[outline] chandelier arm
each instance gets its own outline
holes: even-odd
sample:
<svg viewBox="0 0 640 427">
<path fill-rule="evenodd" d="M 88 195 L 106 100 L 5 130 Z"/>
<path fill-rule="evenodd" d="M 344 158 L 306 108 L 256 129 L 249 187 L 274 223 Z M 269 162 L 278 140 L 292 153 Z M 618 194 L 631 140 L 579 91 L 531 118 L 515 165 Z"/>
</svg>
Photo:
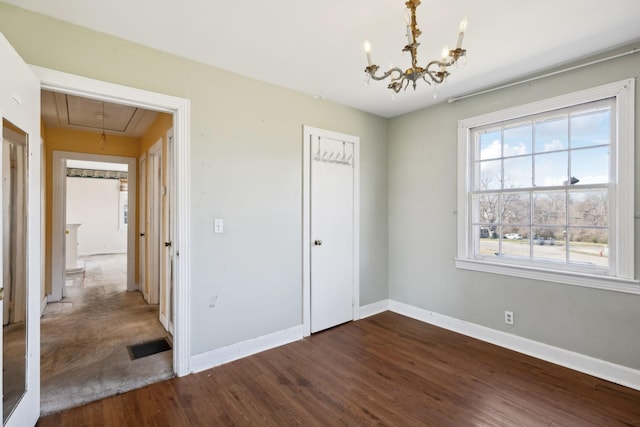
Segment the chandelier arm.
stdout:
<svg viewBox="0 0 640 427">
<path fill-rule="evenodd" d="M 379 67 L 375 65 L 373 65 L 366 68 L 365 71 L 369 74 L 372 79 L 377 80 L 383 80 L 389 77 L 395 72 L 399 73 L 399 77 L 395 78 L 392 77 L 392 80 L 396 80 L 402 78 L 403 74 L 404 74 L 403 70 L 398 67 L 394 67 L 390 69 L 384 73 L 380 76 L 376 76 L 376 72 L 378 71 Z"/>
<path fill-rule="evenodd" d="M 460 23 L 460 31 L 455 49 L 450 50 L 445 47 L 443 59 L 430 61 L 425 68 L 418 67 L 418 48 L 420 44 L 418 39 L 422 33 L 418 26 L 416 16 L 416 9 L 421 4 L 421 0 L 406 0 L 405 5 L 409 13 L 406 29 L 407 33 L 407 43 L 402 50 L 411 54 L 411 67 L 406 70 L 394 67 L 380 75 L 376 75 L 379 69 L 378 65 L 373 64 L 371 57 L 371 45 L 367 40 L 364 46 L 369 66 L 365 68 L 365 72 L 374 80 L 383 80 L 391 77 L 388 87 L 397 93 L 401 90 L 406 90 L 411 84 L 416 89 L 418 80 L 422 79 L 430 85 L 443 83 L 450 74 L 446 69 L 456 63 L 461 57 L 466 56 L 466 50 L 461 47 L 467 24 L 466 19 Z"/>
</svg>

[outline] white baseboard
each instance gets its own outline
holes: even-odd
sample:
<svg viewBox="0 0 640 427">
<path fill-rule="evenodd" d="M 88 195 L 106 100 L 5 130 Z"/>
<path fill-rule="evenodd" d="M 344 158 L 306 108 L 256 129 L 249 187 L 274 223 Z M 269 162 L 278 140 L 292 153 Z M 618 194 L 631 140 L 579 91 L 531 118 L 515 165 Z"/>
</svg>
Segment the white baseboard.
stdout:
<svg viewBox="0 0 640 427">
<path fill-rule="evenodd" d="M 291 328 L 241 342 L 193 356 L 191 356 L 189 365 L 191 373 L 196 373 L 236 360 L 299 340 L 303 338 L 303 326 L 299 325 Z"/>
<path fill-rule="evenodd" d="M 512 350 L 581 372 L 634 389 L 640 390 L 640 371 L 627 367 L 524 338 L 426 310 L 391 300 L 388 301 L 389 310 L 424 322 Z"/>
<path fill-rule="evenodd" d="M 375 303 L 360 307 L 360 319 L 372 316 L 383 312 L 389 310 L 389 301 L 391 301 L 387 299 Z"/>
<path fill-rule="evenodd" d="M 48 299 L 46 295 L 42 297 L 41 304 L 41 316 L 43 315 L 47 305 L 48 301 Z"/>
<path fill-rule="evenodd" d="M 168 320 L 166 314 L 161 312 L 159 316 L 159 318 L 160 322 L 166 331 L 170 331 L 169 330 Z"/>
</svg>

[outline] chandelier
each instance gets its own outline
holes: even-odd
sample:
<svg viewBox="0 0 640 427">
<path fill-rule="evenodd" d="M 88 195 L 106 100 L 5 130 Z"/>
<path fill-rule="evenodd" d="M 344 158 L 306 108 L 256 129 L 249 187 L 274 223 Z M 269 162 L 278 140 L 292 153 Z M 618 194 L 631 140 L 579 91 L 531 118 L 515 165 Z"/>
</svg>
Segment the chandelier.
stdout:
<svg viewBox="0 0 640 427">
<path fill-rule="evenodd" d="M 372 62 L 370 41 L 365 41 L 364 48 L 366 53 L 368 64 L 365 70 L 369 77 L 375 80 L 383 80 L 389 77 L 392 79 L 387 87 L 397 93 L 402 89 L 405 90 L 411 83 L 415 91 L 418 80 L 422 79 L 430 85 L 442 83 L 450 74 L 446 69 L 458 61 L 458 59 L 466 55 L 466 50 L 461 47 L 467 24 L 466 20 L 461 21 L 456 48 L 451 50 L 446 45 L 442 52 L 442 58 L 438 60 L 432 60 L 423 68 L 418 65 L 417 50 L 420 44 L 417 40 L 422 33 L 417 25 L 416 16 L 416 9 L 420 4 L 421 0 L 408 0 L 405 4 L 410 14 L 406 15 L 408 21 L 406 26 L 408 43 L 401 51 L 410 53 L 413 65 L 405 71 L 398 67 L 393 67 L 380 75 L 376 75 L 380 67 Z"/>
</svg>

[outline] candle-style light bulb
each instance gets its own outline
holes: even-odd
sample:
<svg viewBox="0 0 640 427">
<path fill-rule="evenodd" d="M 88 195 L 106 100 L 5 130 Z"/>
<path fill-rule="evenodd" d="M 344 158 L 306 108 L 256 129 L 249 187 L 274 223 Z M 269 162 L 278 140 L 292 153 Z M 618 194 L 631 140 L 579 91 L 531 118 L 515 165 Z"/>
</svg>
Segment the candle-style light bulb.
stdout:
<svg viewBox="0 0 640 427">
<path fill-rule="evenodd" d="M 411 26 L 409 25 L 406 26 L 407 35 L 408 45 L 412 45 L 414 42 L 414 40 Z"/>
<path fill-rule="evenodd" d="M 449 47 L 448 46 L 444 46 L 441 53 L 442 58 L 441 61 L 443 63 L 447 63 L 450 53 Z M 445 70 L 445 65 L 441 65 L 440 70 L 442 72 L 446 71 Z"/>
<path fill-rule="evenodd" d="M 442 50 L 441 53 L 441 55 L 444 62 L 447 58 L 448 58 L 450 54 L 450 50 L 448 46 L 445 45 Z"/>
<path fill-rule="evenodd" d="M 364 49 L 367 57 L 368 65 L 368 66 L 372 66 L 373 64 L 371 53 L 371 48 L 372 50 L 371 44 L 367 39 L 364 43 Z"/>
<path fill-rule="evenodd" d="M 464 31 L 465 33 L 468 23 L 465 17 L 460 23 L 459 27 L 459 31 L 460 29 L 456 46 L 456 49 L 460 49 L 461 47 L 464 36 Z"/>
<path fill-rule="evenodd" d="M 461 20 L 459 28 L 460 32 L 462 32 L 466 31 L 468 23 L 467 19 L 465 18 Z"/>
</svg>

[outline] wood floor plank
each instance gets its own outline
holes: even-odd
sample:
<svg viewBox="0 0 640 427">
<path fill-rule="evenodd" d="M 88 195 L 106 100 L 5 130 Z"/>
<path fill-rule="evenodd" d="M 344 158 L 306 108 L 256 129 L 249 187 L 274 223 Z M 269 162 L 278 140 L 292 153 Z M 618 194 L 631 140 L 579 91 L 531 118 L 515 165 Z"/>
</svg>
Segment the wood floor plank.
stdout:
<svg viewBox="0 0 640 427">
<path fill-rule="evenodd" d="M 640 391 L 627 388 L 389 312 L 315 334 L 303 340 L 214 368 L 204 372 L 170 380 L 42 418 L 38 426 L 296 426 L 384 425 L 395 426 L 640 426 Z"/>
</svg>

